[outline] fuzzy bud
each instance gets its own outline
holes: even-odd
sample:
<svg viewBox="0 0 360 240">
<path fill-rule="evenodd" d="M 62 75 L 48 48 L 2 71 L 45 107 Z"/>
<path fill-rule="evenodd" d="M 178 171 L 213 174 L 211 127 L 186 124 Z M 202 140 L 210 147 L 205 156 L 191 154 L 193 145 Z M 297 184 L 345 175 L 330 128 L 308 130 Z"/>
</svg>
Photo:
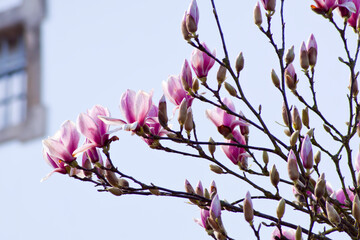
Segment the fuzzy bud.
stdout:
<svg viewBox="0 0 360 240">
<path fill-rule="evenodd" d="M 187 102 L 185 98 L 184 98 L 181 103 L 179 109 L 178 117 L 178 121 L 181 126 L 183 126 L 186 120 L 187 114 Z"/>
<path fill-rule="evenodd" d="M 126 179 L 122 178 L 119 178 L 118 181 L 120 187 L 124 188 L 128 188 L 129 187 L 129 183 Z"/>
<path fill-rule="evenodd" d="M 296 129 L 295 133 L 294 131 L 290 138 L 290 145 L 291 147 L 295 146 L 297 141 L 298 141 L 299 135 L 300 134 L 298 129 L 297 131 Z"/>
<path fill-rule="evenodd" d="M 267 151 L 263 151 L 263 156 L 262 154 L 263 162 L 267 165 L 269 161 L 269 156 Z"/>
<path fill-rule="evenodd" d="M 285 212 L 285 201 L 282 197 L 281 200 L 279 202 L 278 206 L 276 210 L 278 220 L 279 218 L 280 220 L 283 216 Z"/>
<path fill-rule="evenodd" d="M 191 194 L 195 194 L 195 192 L 192 186 L 188 180 L 185 180 L 185 190 L 186 192 Z"/>
<path fill-rule="evenodd" d="M 352 84 L 352 80 L 350 77 L 350 82 L 348 88 L 351 92 L 352 91 L 352 96 L 355 97 L 357 96 L 359 91 L 358 88 L 358 84 L 357 79 L 356 77 L 353 83 L 353 86 Z M 352 85 L 352 89 L 351 88 Z"/>
<path fill-rule="evenodd" d="M 302 69 L 307 70 L 309 67 L 309 62 L 308 53 L 304 42 L 303 41 L 300 49 L 300 64 L 301 68 L 304 68 Z"/>
<path fill-rule="evenodd" d="M 352 206 L 352 214 L 357 223 L 360 223 L 360 203 L 359 196 L 356 194 L 353 201 Z"/>
<path fill-rule="evenodd" d="M 313 34 L 312 33 L 308 41 L 307 46 L 307 50 L 309 62 L 310 66 L 315 66 L 317 59 L 317 44 L 315 38 Z"/>
<path fill-rule="evenodd" d="M 339 215 L 332 205 L 327 201 L 326 202 L 326 206 L 327 216 L 330 222 L 334 224 L 336 226 L 340 225 L 341 219 Z"/>
<path fill-rule="evenodd" d="M 299 173 L 298 169 L 297 160 L 295 155 L 293 151 L 294 150 L 290 150 L 287 161 L 287 165 L 288 173 L 290 179 L 295 182 L 299 179 Z"/>
<path fill-rule="evenodd" d="M 292 113 L 292 118 L 293 126 L 295 130 L 299 130 L 300 131 L 302 127 L 302 123 L 299 112 L 296 106 L 294 106 Z"/>
<path fill-rule="evenodd" d="M 300 226 L 298 226 L 295 233 L 295 240 L 302 240 L 302 230 Z"/>
<path fill-rule="evenodd" d="M 195 79 L 193 83 L 192 88 L 193 92 L 195 92 L 196 93 L 199 89 L 200 88 L 199 85 L 199 80 L 197 79 Z"/>
<path fill-rule="evenodd" d="M 196 194 L 203 197 L 204 196 L 204 192 L 203 187 L 201 181 L 199 181 L 195 191 Z"/>
<path fill-rule="evenodd" d="M 226 71 L 227 71 L 226 67 L 225 67 L 222 65 L 221 64 L 217 73 L 217 80 L 219 85 L 220 85 L 225 81 L 226 77 Z"/>
<path fill-rule="evenodd" d="M 185 40 L 189 41 L 191 38 L 189 31 L 187 29 L 186 23 L 186 19 L 187 13 L 185 12 L 183 19 L 181 23 L 181 29 L 183 37 Z"/>
<path fill-rule="evenodd" d="M 185 121 L 184 126 L 185 130 L 189 133 L 193 130 L 194 126 L 193 120 L 193 116 L 191 107 L 190 106 L 187 110 L 186 120 Z"/>
<path fill-rule="evenodd" d="M 212 143 L 208 145 L 208 148 L 211 155 L 213 156 L 216 150 L 216 145 L 213 143 L 215 143 L 213 139 L 210 137 L 209 142 L 210 143 Z"/>
<path fill-rule="evenodd" d="M 222 168 L 216 165 L 210 164 L 209 166 L 211 171 L 215 172 L 213 173 L 221 174 L 225 173 Z"/>
<path fill-rule="evenodd" d="M 273 186 L 277 188 L 278 184 L 280 180 L 279 173 L 277 169 L 276 168 L 275 163 L 272 167 L 272 169 L 270 171 L 270 179 Z"/>
<path fill-rule="evenodd" d="M 123 191 L 120 189 L 116 187 L 110 187 L 106 189 L 111 193 L 116 196 L 119 196 L 123 194 Z"/>
<path fill-rule="evenodd" d="M 163 95 L 159 102 L 158 111 L 158 119 L 161 126 L 166 127 L 168 122 L 167 111 L 167 106 L 165 96 Z"/>
<path fill-rule="evenodd" d="M 254 10 L 254 23 L 259 27 L 261 26 L 262 22 L 262 16 L 260 6 L 258 1 L 257 3 Z"/>
<path fill-rule="evenodd" d="M 283 121 L 286 126 L 289 126 L 289 119 L 288 112 L 286 107 L 285 102 L 283 102 L 282 109 L 282 115 Z"/>
<path fill-rule="evenodd" d="M 295 91 L 297 86 L 297 76 L 295 72 L 294 66 L 291 64 L 289 64 L 287 68 L 285 70 L 285 82 L 288 88 L 291 90 Z"/>
<path fill-rule="evenodd" d="M 280 82 L 279 78 L 276 73 L 274 69 L 272 69 L 271 74 L 271 78 L 273 83 L 275 87 L 280 88 Z"/>
<path fill-rule="evenodd" d="M 250 193 L 249 194 L 249 190 L 246 194 L 244 201 L 243 206 L 244 217 L 247 222 L 251 225 L 253 224 L 254 213 L 253 210 L 253 206 Z"/>
<path fill-rule="evenodd" d="M 236 59 L 235 66 L 235 68 L 238 75 L 242 70 L 244 67 L 244 59 L 243 54 L 244 53 L 240 52 Z"/>
<path fill-rule="evenodd" d="M 324 196 L 326 189 L 326 185 L 325 176 L 323 172 L 320 177 L 318 179 L 315 186 L 314 193 L 317 199 L 318 199 Z"/>
<path fill-rule="evenodd" d="M 306 135 L 302 142 L 301 150 L 300 153 L 304 168 L 308 169 L 308 170 L 312 168 L 313 166 L 313 156 L 312 145 L 310 139 L 311 138 L 307 135 Z"/>
<path fill-rule="evenodd" d="M 303 125 L 307 127 L 308 129 L 310 128 L 309 125 L 309 118 L 308 107 L 306 107 L 306 108 L 302 110 L 302 121 Z"/>
<path fill-rule="evenodd" d="M 314 156 L 314 161 L 317 166 L 320 162 L 321 160 L 321 152 L 319 151 L 317 151 Z"/>
<path fill-rule="evenodd" d="M 284 132 L 286 136 L 291 137 L 292 134 L 291 133 L 289 130 L 290 129 L 284 129 Z"/>
<path fill-rule="evenodd" d="M 294 45 L 289 49 L 288 50 L 288 51 L 285 57 L 285 61 L 287 65 L 288 64 L 292 63 L 295 57 L 294 50 Z"/>
<path fill-rule="evenodd" d="M 235 88 L 230 84 L 226 82 L 225 83 L 225 88 L 228 92 L 230 95 L 235 97 L 237 96 L 237 92 Z"/>
</svg>

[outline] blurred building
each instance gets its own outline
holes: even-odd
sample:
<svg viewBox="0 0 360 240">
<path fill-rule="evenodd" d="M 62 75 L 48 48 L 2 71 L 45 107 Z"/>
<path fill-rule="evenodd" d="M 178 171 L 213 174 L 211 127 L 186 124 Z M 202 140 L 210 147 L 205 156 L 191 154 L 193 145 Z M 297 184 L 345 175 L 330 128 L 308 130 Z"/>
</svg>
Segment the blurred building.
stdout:
<svg viewBox="0 0 360 240">
<path fill-rule="evenodd" d="M 44 135 L 46 124 L 46 112 L 41 99 L 42 80 L 41 77 L 41 25 L 46 13 L 46 4 L 45 0 L 1 0 L 0 3 L 0 142 L 16 139 L 21 141 L 25 141 Z"/>
</svg>

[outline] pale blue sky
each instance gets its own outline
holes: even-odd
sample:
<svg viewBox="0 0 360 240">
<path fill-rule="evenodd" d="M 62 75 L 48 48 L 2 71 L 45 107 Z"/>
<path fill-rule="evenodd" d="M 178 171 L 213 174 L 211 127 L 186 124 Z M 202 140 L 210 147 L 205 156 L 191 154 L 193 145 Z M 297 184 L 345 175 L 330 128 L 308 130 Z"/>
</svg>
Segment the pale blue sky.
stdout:
<svg viewBox="0 0 360 240">
<path fill-rule="evenodd" d="M 183 39 L 180 30 L 180 21 L 190 1 L 176 0 L 132 1 L 110 0 L 105 3 L 93 0 L 63 1 L 49 0 L 48 11 L 43 27 L 43 100 L 48 109 L 48 136 L 53 135 L 64 120 L 69 119 L 75 121 L 78 114 L 98 103 L 108 107 L 115 118 L 121 116 L 117 106 L 121 95 L 127 88 L 148 91 L 154 88 L 154 102 L 158 101 L 162 94 L 161 82 L 171 74 L 178 74 L 185 57 L 189 59 L 192 49 Z M 64 240 L 83 239 L 209 239 L 206 234 L 192 219 L 200 217 L 197 207 L 187 204 L 181 199 L 127 196 L 117 197 L 104 193 L 98 193 L 92 185 L 80 182 L 56 173 L 44 183 L 39 180 L 52 170 L 41 157 L 41 138 L 27 143 L 10 142 L 0 146 L 1 167 L 0 172 L 0 240 L 44 239 Z M 245 67 L 241 79 L 249 96 L 254 100 L 254 106 L 263 103 L 263 115 L 268 117 L 270 127 L 276 130 L 283 139 L 282 128 L 274 121 L 281 121 L 281 108 L 282 102 L 269 77 L 272 67 L 278 72 L 277 63 L 269 43 L 253 23 L 253 10 L 256 1 L 229 1 L 216 1 L 227 42 L 232 63 L 240 51 L 244 51 Z M 201 179 L 206 187 L 215 178 L 221 197 L 232 201 L 243 197 L 249 188 L 245 184 L 226 176 L 220 177 L 209 171 L 205 161 L 152 151 L 141 140 L 127 132 L 119 132 L 119 141 L 113 144 L 113 160 L 120 169 L 147 182 L 182 190 L 185 177 L 194 185 Z M 347 121 L 342 115 L 347 107 L 344 95 L 348 83 L 348 74 L 342 75 L 344 67 L 334 68 L 338 56 L 344 56 L 339 47 L 335 48 L 333 44 L 339 44 L 338 36 L 325 19 L 312 13 L 309 6 L 311 1 L 286 1 L 288 47 L 294 44 L 297 55 L 301 43 L 314 33 L 319 47 L 318 72 L 318 96 L 327 98 L 319 105 L 327 110 L 327 116 L 339 125 Z M 200 38 L 212 49 L 216 48 L 218 57 L 224 57 L 208 0 L 199 0 L 200 16 L 199 30 Z M 224 222 L 230 236 L 236 239 L 253 239 L 253 234 L 241 214 L 224 214 Z M 206 140 L 210 137 L 221 140 L 213 125 L 205 118 L 204 110 L 209 107 L 194 103 L 195 115 L 201 139 Z M 251 129 L 250 141 L 255 144 L 268 145 L 262 134 Z M 295 67 L 300 78 L 299 89 L 304 92 L 308 90 L 296 56 Z M 230 167 L 230 161 L 217 149 L 218 157 Z M 236 108 L 248 115 L 242 104 L 237 104 Z M 215 69 L 208 80 L 215 82 Z M 271 163 L 279 163 L 271 156 Z M 334 182 L 334 189 L 340 186 Z M 276 210 L 268 207 L 270 213 Z M 280 25 L 273 23 L 277 30 Z M 284 169 L 280 174 L 286 175 Z"/>
</svg>

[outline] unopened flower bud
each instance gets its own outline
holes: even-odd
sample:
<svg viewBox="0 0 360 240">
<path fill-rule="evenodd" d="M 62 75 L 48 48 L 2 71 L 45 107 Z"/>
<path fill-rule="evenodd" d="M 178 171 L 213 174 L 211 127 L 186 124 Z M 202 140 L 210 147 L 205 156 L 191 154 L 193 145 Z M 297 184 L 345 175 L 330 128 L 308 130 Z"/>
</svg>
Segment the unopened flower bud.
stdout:
<svg viewBox="0 0 360 240">
<path fill-rule="evenodd" d="M 263 156 L 262 154 L 263 162 L 267 165 L 269 161 L 269 156 L 267 151 L 263 151 Z"/>
<path fill-rule="evenodd" d="M 359 91 L 358 86 L 357 78 L 356 77 L 352 85 L 352 79 L 350 77 L 350 83 L 348 87 L 349 90 L 352 91 L 352 96 L 355 97 L 357 96 Z M 352 89 L 351 87 L 352 86 Z"/>
<path fill-rule="evenodd" d="M 282 109 L 282 115 L 283 121 L 286 126 L 289 126 L 289 119 L 288 112 L 286 107 L 285 102 L 283 102 Z"/>
<path fill-rule="evenodd" d="M 120 187 L 124 188 L 128 188 L 129 187 L 129 183 L 126 179 L 122 178 L 120 178 L 118 179 L 119 185 Z"/>
<path fill-rule="evenodd" d="M 278 206 L 276 210 L 278 220 L 279 218 L 280 220 L 283 216 L 285 211 L 285 201 L 282 197 L 281 200 L 279 202 Z"/>
<path fill-rule="evenodd" d="M 292 63 L 288 65 L 288 66 L 285 70 L 285 82 L 287 86 L 290 90 L 296 90 L 297 82 L 297 76 L 295 72 L 295 70 L 292 64 Z"/>
<path fill-rule="evenodd" d="M 213 195 L 217 193 L 217 189 L 215 181 L 212 181 L 210 187 L 210 194 Z"/>
<path fill-rule="evenodd" d="M 192 108 L 190 106 L 187 111 L 187 114 L 186 119 L 184 125 L 185 130 L 189 133 L 193 130 L 194 127 L 193 120 Z"/>
<path fill-rule="evenodd" d="M 271 78 L 273 83 L 275 87 L 279 88 L 280 86 L 280 81 L 274 69 L 272 69 L 271 74 Z"/>
<path fill-rule="evenodd" d="M 236 59 L 235 66 L 235 68 L 238 75 L 239 73 L 244 67 L 244 59 L 243 54 L 244 53 L 240 52 Z"/>
<path fill-rule="evenodd" d="M 193 83 L 192 90 L 194 90 L 192 91 L 196 93 L 199 89 L 199 80 L 197 79 L 195 79 Z"/>
<path fill-rule="evenodd" d="M 289 49 L 288 50 L 288 51 L 285 57 L 285 61 L 287 65 L 288 64 L 292 63 L 295 57 L 294 50 L 294 45 Z"/>
<path fill-rule="evenodd" d="M 185 40 L 189 41 L 191 38 L 189 31 L 187 30 L 186 21 L 187 12 L 185 12 L 183 19 L 181 23 L 181 29 L 183 37 Z"/>
<path fill-rule="evenodd" d="M 302 110 L 302 122 L 304 125 L 305 126 L 308 128 L 310 128 L 309 125 L 309 118 L 308 107 L 306 107 L 306 108 Z"/>
<path fill-rule="evenodd" d="M 211 171 L 212 171 L 218 174 L 222 174 L 225 173 L 222 168 L 216 165 L 210 164 L 209 166 Z"/>
<path fill-rule="evenodd" d="M 249 190 L 246 194 L 244 201 L 243 206 L 244 217 L 247 222 L 251 225 L 253 224 L 254 213 L 253 210 L 253 206 L 250 193 L 249 194 Z"/>
<path fill-rule="evenodd" d="M 199 181 L 197 186 L 195 192 L 197 195 L 204 196 L 203 186 L 202 185 L 201 181 Z"/>
<path fill-rule="evenodd" d="M 213 143 L 215 143 L 213 139 L 210 137 L 209 142 L 210 143 L 212 143 L 208 145 L 208 148 L 211 155 L 215 155 L 214 154 L 216 150 L 216 145 Z"/>
<path fill-rule="evenodd" d="M 321 160 L 321 152 L 319 151 L 317 151 L 314 156 L 314 161 L 317 166 L 320 162 Z"/>
<path fill-rule="evenodd" d="M 254 21 L 257 26 L 260 27 L 262 23 L 262 18 L 260 6 L 258 1 L 257 3 L 254 10 Z"/>
<path fill-rule="evenodd" d="M 110 187 L 106 189 L 111 193 L 116 196 L 119 196 L 123 194 L 123 191 L 120 189 L 116 187 Z"/>
<path fill-rule="evenodd" d="M 109 170 L 105 170 L 105 177 L 107 181 L 108 181 L 111 186 L 115 187 L 119 187 L 119 179 L 113 171 Z"/>
<path fill-rule="evenodd" d="M 352 206 L 352 214 L 357 223 L 360 223 L 360 203 L 359 196 L 356 194 L 353 201 Z"/>
<path fill-rule="evenodd" d="M 312 168 L 313 166 L 313 156 L 312 145 L 310 139 L 311 138 L 307 135 L 306 135 L 302 142 L 301 150 L 300 153 L 304 168 L 308 169 L 308 170 Z"/>
<path fill-rule="evenodd" d="M 161 126 L 166 127 L 168 122 L 167 111 L 167 106 L 165 96 L 163 95 L 159 102 L 158 113 L 158 119 Z"/>
<path fill-rule="evenodd" d="M 284 129 L 284 132 L 286 136 L 291 137 L 292 134 L 291 133 L 289 130 L 290 129 Z"/>
<path fill-rule="evenodd" d="M 294 150 L 290 150 L 287 161 L 287 165 L 288 173 L 290 179 L 295 182 L 299 179 L 299 173 L 298 169 L 297 160 L 295 155 L 293 151 Z"/>
<path fill-rule="evenodd" d="M 306 135 L 308 135 L 311 139 L 313 137 L 314 133 L 314 128 L 309 129 L 306 133 Z"/>
<path fill-rule="evenodd" d="M 149 191 L 150 193 L 156 196 L 159 196 L 160 194 L 160 192 L 158 188 L 150 188 Z"/>
<path fill-rule="evenodd" d="M 192 86 L 192 74 L 190 66 L 187 60 L 188 59 L 185 59 L 183 64 L 181 72 L 179 76 L 181 80 L 182 84 L 183 87 L 185 91 L 189 91 Z"/>
<path fill-rule="evenodd" d="M 302 230 L 300 226 L 298 226 L 295 233 L 295 240 L 302 240 Z"/>
<path fill-rule="evenodd" d="M 217 73 L 217 80 L 219 85 L 220 85 L 225 81 L 226 77 L 226 71 L 227 71 L 226 67 L 225 67 L 222 65 L 221 64 Z"/>
<path fill-rule="evenodd" d="M 299 112 L 296 106 L 294 106 L 292 113 L 292 118 L 293 126 L 295 130 L 299 130 L 300 131 L 302 127 L 302 122 L 300 117 Z"/>
<path fill-rule="evenodd" d="M 308 53 L 304 42 L 303 41 L 300 49 L 300 64 L 301 68 L 304 68 L 302 69 L 307 70 L 309 67 L 309 62 Z"/>
<path fill-rule="evenodd" d="M 336 226 L 340 225 L 341 219 L 339 215 L 332 205 L 327 201 L 326 202 L 326 206 L 327 216 L 330 222 L 334 224 Z"/>
<path fill-rule="evenodd" d="M 326 189 L 326 185 L 325 176 L 323 172 L 320 177 L 318 179 L 315 186 L 314 193 L 314 194 L 316 197 L 318 199 L 324 196 Z"/>
<path fill-rule="evenodd" d="M 187 11 L 186 18 L 186 25 L 187 29 L 190 33 L 194 33 L 198 30 L 197 29 L 199 18 L 199 11 L 196 0 L 192 0 Z"/>
<path fill-rule="evenodd" d="M 185 98 L 184 98 L 181 103 L 179 109 L 178 117 L 178 121 L 181 126 L 184 125 L 185 121 L 186 121 L 187 113 L 187 102 Z"/>
<path fill-rule="evenodd" d="M 315 38 L 313 34 L 312 33 L 308 41 L 307 46 L 308 57 L 310 66 L 315 66 L 317 59 L 317 44 Z"/>
<path fill-rule="evenodd" d="M 330 133 L 331 131 L 330 127 L 324 124 L 323 123 L 323 127 L 325 131 Z"/>
<path fill-rule="evenodd" d="M 270 179 L 273 186 L 277 188 L 278 184 L 280 180 L 279 173 L 277 169 L 276 168 L 275 163 L 272 167 L 272 169 L 270 171 Z"/>
<path fill-rule="evenodd" d="M 277 0 L 266 0 L 268 1 L 263 1 L 264 5 L 264 8 L 267 10 L 272 12 L 275 11 L 276 1 Z"/>
<path fill-rule="evenodd" d="M 225 88 L 229 93 L 230 95 L 235 97 L 236 95 L 237 97 L 237 92 L 235 88 L 230 84 L 226 82 L 225 83 Z"/>
<path fill-rule="evenodd" d="M 297 131 L 293 132 L 290 138 L 290 145 L 291 147 L 295 146 L 297 141 L 298 141 L 299 135 L 299 130 L 295 130 Z"/>
<path fill-rule="evenodd" d="M 185 190 L 186 192 L 191 194 L 195 194 L 195 192 L 192 186 L 188 180 L 186 178 L 185 183 Z"/>
</svg>

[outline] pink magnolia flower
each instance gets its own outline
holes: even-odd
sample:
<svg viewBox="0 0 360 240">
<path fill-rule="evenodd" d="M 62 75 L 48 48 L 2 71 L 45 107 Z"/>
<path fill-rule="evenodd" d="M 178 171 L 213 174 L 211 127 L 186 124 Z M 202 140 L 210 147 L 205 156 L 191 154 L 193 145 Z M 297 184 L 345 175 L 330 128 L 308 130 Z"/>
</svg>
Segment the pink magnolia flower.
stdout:
<svg viewBox="0 0 360 240">
<path fill-rule="evenodd" d="M 136 93 L 135 91 L 129 89 L 124 93 L 122 94 L 120 102 L 120 109 L 126 120 L 126 121 L 119 119 L 107 117 L 103 116 L 99 117 L 104 123 L 111 125 L 123 125 L 124 129 L 133 131 L 144 125 L 147 116 L 152 106 L 152 92 L 148 93 L 140 90 Z"/>
<path fill-rule="evenodd" d="M 235 164 L 239 165 L 242 169 L 246 169 L 248 165 L 247 161 L 248 155 L 246 152 L 244 148 L 232 145 L 223 145 L 221 147 L 224 152 L 229 159 Z M 246 145 L 246 141 L 244 137 L 238 130 L 234 130 L 232 133 L 234 138 L 242 145 Z M 225 141 L 228 143 L 237 144 L 239 144 L 237 142 L 232 140 L 233 139 L 229 139 Z"/>
<path fill-rule="evenodd" d="M 224 135 L 223 133 L 227 132 L 230 133 L 234 130 L 237 125 L 241 128 L 244 127 L 249 125 L 244 121 L 240 119 L 237 119 L 236 116 L 229 114 L 224 110 L 220 108 L 216 107 L 212 110 L 206 110 L 206 115 L 215 125 L 218 129 L 218 131 Z M 234 105 L 231 100 L 227 98 L 223 98 L 222 101 L 232 112 L 236 112 L 236 110 Z M 229 129 L 224 129 L 224 127 L 228 128 Z"/>
<path fill-rule="evenodd" d="M 182 69 L 180 75 L 180 79 L 182 82 L 183 87 L 186 91 L 192 88 L 192 81 L 193 83 L 192 76 L 192 72 L 189 64 L 186 58 L 182 67 Z"/>
<path fill-rule="evenodd" d="M 42 141 L 44 150 L 47 155 L 54 160 L 58 161 L 62 161 L 66 163 L 70 163 L 76 159 L 73 154 L 77 148 L 79 142 L 80 136 L 76 129 L 75 124 L 71 121 L 65 121 L 62 125 L 60 129 L 54 136 Z"/>
<path fill-rule="evenodd" d="M 210 207 L 210 215 L 214 220 L 220 218 L 221 216 L 221 204 L 217 193 L 212 200 Z"/>
<path fill-rule="evenodd" d="M 55 172 L 63 174 L 67 173 L 66 165 L 77 159 L 73 156 L 75 151 L 77 148 L 79 142 L 80 136 L 76 129 L 75 124 L 70 121 L 65 121 L 62 125 L 60 129 L 54 136 L 42 141 L 43 147 L 43 156 L 45 160 L 48 164 L 55 169 L 47 175 L 42 181 L 46 180 L 49 177 Z"/>
<path fill-rule="evenodd" d="M 335 192 L 336 199 L 342 204 L 346 205 L 346 199 L 345 194 L 343 190 L 344 189 L 340 189 Z M 354 201 L 353 200 L 355 196 L 353 192 L 349 189 L 346 189 L 346 191 L 349 197 L 350 201 Z"/>
<path fill-rule="evenodd" d="M 172 103 L 178 107 L 179 107 L 183 99 L 186 99 L 187 103 L 187 106 L 190 107 L 193 100 L 193 96 L 192 98 L 184 89 L 181 81 L 179 76 L 170 75 L 166 83 L 164 80 L 162 84 L 164 94 L 168 100 L 169 99 Z"/>
<path fill-rule="evenodd" d="M 317 6 L 311 5 L 312 10 L 319 14 L 327 14 L 330 10 L 334 10 L 335 8 L 340 7 L 348 9 L 351 12 L 355 11 L 354 10 L 354 5 L 348 0 L 338 0 L 338 3 L 336 3 L 336 0 L 314 0 Z M 344 9 L 340 10 L 343 11 L 343 10 Z M 358 0 L 354 0 L 356 1 Z"/>
<path fill-rule="evenodd" d="M 191 64 L 194 71 L 198 78 L 202 78 L 207 77 L 209 70 L 211 69 L 215 62 L 215 60 L 209 56 L 204 52 L 197 49 L 193 49 L 195 50 L 192 53 L 191 60 Z M 210 53 L 209 49 L 203 41 L 201 45 Z M 216 51 L 215 50 L 211 53 L 215 58 L 216 54 Z"/>
<path fill-rule="evenodd" d="M 79 130 L 88 140 L 89 147 L 101 147 L 105 146 L 109 138 L 108 129 L 109 131 L 109 126 L 100 119 L 99 120 L 99 116 L 110 117 L 110 114 L 107 108 L 105 108 L 99 105 L 95 105 L 92 109 L 88 110 L 87 113 L 81 113 L 78 117 L 77 122 L 77 126 Z"/>
<path fill-rule="evenodd" d="M 352 3 L 354 4 L 354 9 L 353 7 L 352 12 L 350 9 L 350 13 L 351 11 L 352 13 L 349 19 L 348 20 L 348 24 L 355 29 L 360 26 L 357 26 L 357 22 L 359 17 L 360 11 L 360 0 L 353 0 Z"/>
<path fill-rule="evenodd" d="M 344 18 L 345 17 L 350 17 L 353 12 L 356 12 L 357 7 L 356 7 L 355 3 L 360 1 L 356 0 L 338 0 L 338 10 L 340 14 L 340 16 Z"/>
<path fill-rule="evenodd" d="M 313 166 L 313 155 L 312 146 L 309 135 L 306 135 L 302 142 L 301 150 L 300 153 L 304 168 L 309 169 L 311 169 Z"/>
<path fill-rule="evenodd" d="M 195 223 L 196 222 L 202 227 L 207 230 L 211 230 L 212 229 L 207 220 L 210 216 L 209 210 L 204 209 L 200 209 L 200 214 L 201 218 L 199 219 L 195 219 Z"/>
<path fill-rule="evenodd" d="M 291 229 L 286 229 L 282 228 L 282 232 L 281 230 L 283 236 L 285 237 L 289 240 L 295 240 L 295 232 L 296 234 L 295 230 Z M 281 237 L 281 235 L 279 229 L 276 227 L 272 233 L 271 239 L 273 240 L 280 239 Z"/>
</svg>

